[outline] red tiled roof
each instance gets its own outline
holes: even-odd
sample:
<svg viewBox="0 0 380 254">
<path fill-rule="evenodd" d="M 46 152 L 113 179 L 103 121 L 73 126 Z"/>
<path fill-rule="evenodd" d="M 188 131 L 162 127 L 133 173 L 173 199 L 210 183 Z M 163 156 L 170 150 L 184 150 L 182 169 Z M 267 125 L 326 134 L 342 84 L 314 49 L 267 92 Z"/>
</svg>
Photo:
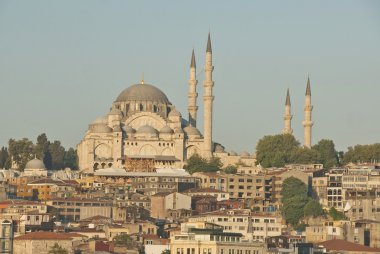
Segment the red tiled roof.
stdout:
<svg viewBox="0 0 380 254">
<path fill-rule="evenodd" d="M 110 246 L 107 244 L 100 241 L 96 241 L 98 242 L 95 242 L 95 251 L 107 251 L 107 253 L 110 249 Z"/>
<path fill-rule="evenodd" d="M 343 240 L 339 239 L 332 239 L 334 240 L 330 240 L 322 242 L 317 245 L 322 246 L 328 250 L 333 251 L 346 251 L 365 252 L 380 252 L 380 249 L 376 248 L 374 248 L 358 244 Z"/>
<path fill-rule="evenodd" d="M 70 240 L 76 237 L 86 237 L 82 235 L 75 233 L 63 233 L 45 232 L 33 232 L 21 236 L 15 237 L 14 240 Z"/>
<path fill-rule="evenodd" d="M 227 192 L 211 188 L 192 188 L 194 189 L 189 189 L 183 192 L 184 193 L 203 193 L 207 192 L 218 193 L 227 193 Z"/>
</svg>

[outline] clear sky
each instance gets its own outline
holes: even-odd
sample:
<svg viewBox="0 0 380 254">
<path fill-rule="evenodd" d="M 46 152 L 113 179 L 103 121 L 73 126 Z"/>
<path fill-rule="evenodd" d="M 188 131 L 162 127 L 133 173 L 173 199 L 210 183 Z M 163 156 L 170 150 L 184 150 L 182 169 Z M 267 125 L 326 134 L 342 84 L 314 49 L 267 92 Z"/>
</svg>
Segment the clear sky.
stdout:
<svg viewBox="0 0 380 254">
<path fill-rule="evenodd" d="M 83 137 L 89 123 L 99 116 L 106 114 L 118 94 L 131 84 L 138 83 L 143 72 L 146 81 L 160 88 L 183 115 L 187 118 L 187 96 L 191 50 L 195 48 L 198 71 L 198 98 L 200 127 L 202 131 L 202 85 L 204 76 L 201 70 L 204 64 L 207 33 L 211 31 L 214 60 L 215 99 L 214 104 L 214 140 L 225 145 L 227 150 L 253 152 L 258 140 L 265 135 L 281 133 L 283 126 L 283 118 L 286 89 L 290 88 L 293 116 L 294 136 L 302 142 L 303 138 L 302 122 L 304 95 L 308 73 L 311 79 L 313 111 L 313 143 L 325 137 L 334 140 L 337 148 L 343 150 L 352 145 L 380 142 L 380 1 L 162 1 L 108 1 L 100 0 L 76 1 L 20 1 L 0 0 L 0 145 L 6 145 L 9 138 L 28 137 L 34 141 L 39 133 L 46 133 L 50 140 L 60 139 L 65 147 L 76 146 Z"/>
</svg>

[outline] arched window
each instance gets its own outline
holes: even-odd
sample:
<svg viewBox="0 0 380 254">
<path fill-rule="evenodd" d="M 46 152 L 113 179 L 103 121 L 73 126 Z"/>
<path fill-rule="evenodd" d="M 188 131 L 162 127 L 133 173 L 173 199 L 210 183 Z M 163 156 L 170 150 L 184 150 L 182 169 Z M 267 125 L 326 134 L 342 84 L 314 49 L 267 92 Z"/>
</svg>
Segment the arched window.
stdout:
<svg viewBox="0 0 380 254">
<path fill-rule="evenodd" d="M 143 104 L 140 103 L 139 108 L 140 111 L 143 111 Z"/>
<path fill-rule="evenodd" d="M 125 113 L 127 114 L 129 110 L 130 105 L 128 102 L 125 106 Z"/>
</svg>

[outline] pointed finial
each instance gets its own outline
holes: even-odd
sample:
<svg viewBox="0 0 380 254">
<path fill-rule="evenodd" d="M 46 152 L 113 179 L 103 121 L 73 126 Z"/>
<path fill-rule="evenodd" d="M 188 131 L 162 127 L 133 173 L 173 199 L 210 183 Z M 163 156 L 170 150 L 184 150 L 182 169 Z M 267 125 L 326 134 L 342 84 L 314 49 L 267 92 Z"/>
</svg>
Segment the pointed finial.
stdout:
<svg viewBox="0 0 380 254">
<path fill-rule="evenodd" d="M 192 68 L 196 68 L 196 64 L 195 57 L 194 48 L 192 51 L 191 65 L 189 66 Z"/>
<path fill-rule="evenodd" d="M 286 102 L 285 105 L 287 106 L 291 106 L 290 98 L 289 87 L 287 90 Z"/>
<path fill-rule="evenodd" d="M 212 52 L 211 41 L 210 33 L 209 31 L 207 45 L 206 52 L 210 52 L 211 53 Z"/>
<path fill-rule="evenodd" d="M 144 84 L 144 73 L 142 73 L 142 78 L 140 83 L 143 84 Z"/>
<path fill-rule="evenodd" d="M 309 76 L 308 75 L 307 87 L 306 90 L 306 94 L 304 95 L 310 95 L 311 96 L 310 80 Z"/>
</svg>

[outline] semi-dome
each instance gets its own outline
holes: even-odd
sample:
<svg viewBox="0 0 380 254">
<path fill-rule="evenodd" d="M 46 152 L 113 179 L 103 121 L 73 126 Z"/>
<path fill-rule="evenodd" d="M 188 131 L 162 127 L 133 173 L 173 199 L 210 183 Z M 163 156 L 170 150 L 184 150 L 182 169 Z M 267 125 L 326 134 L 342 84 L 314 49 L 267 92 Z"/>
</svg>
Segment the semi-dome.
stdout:
<svg viewBox="0 0 380 254">
<path fill-rule="evenodd" d="M 44 164 L 43 161 L 40 160 L 36 158 L 33 159 L 28 162 L 27 163 L 25 167 L 25 169 L 46 169 Z"/>
<path fill-rule="evenodd" d="M 167 104 L 171 104 L 170 103 L 167 97 L 161 90 L 154 86 L 153 85 L 141 83 L 142 84 L 136 84 L 129 87 L 122 91 L 119 95 L 115 101 L 115 102 L 134 101 L 150 101 L 163 103 Z"/>
<path fill-rule="evenodd" d="M 156 129 L 148 125 L 144 125 L 140 127 L 137 131 L 138 134 L 152 134 L 157 135 L 157 133 L 158 133 Z"/>
<path fill-rule="evenodd" d="M 189 136 L 201 136 L 201 134 L 199 130 L 195 127 L 194 127 L 191 125 L 188 126 L 184 128 L 184 132 Z"/>
<path fill-rule="evenodd" d="M 113 129 L 114 132 L 121 132 L 122 130 L 119 124 L 118 124 L 114 126 Z"/>
<path fill-rule="evenodd" d="M 160 133 L 165 134 L 172 134 L 173 132 L 173 130 L 167 125 L 165 125 L 160 131 Z"/>
<path fill-rule="evenodd" d="M 231 156 L 237 156 L 238 154 L 234 151 L 232 151 L 228 154 Z"/>
<path fill-rule="evenodd" d="M 107 124 L 103 123 L 99 123 L 95 124 L 97 123 L 90 125 L 90 130 L 95 133 L 109 133 L 113 131 L 112 128 L 110 128 Z"/>
<path fill-rule="evenodd" d="M 174 108 L 173 108 L 168 115 L 170 117 L 182 117 L 181 113 Z"/>
<path fill-rule="evenodd" d="M 135 133 L 136 132 L 135 129 L 134 129 L 130 126 L 129 125 L 125 125 L 123 128 L 123 130 L 127 133 Z"/>
<path fill-rule="evenodd" d="M 243 157 L 250 157 L 250 154 L 247 152 L 245 151 L 241 153 L 240 156 Z"/>
<path fill-rule="evenodd" d="M 106 124 L 108 122 L 108 118 L 105 116 L 101 116 L 103 117 L 99 117 L 92 122 L 92 124 Z"/>
</svg>

